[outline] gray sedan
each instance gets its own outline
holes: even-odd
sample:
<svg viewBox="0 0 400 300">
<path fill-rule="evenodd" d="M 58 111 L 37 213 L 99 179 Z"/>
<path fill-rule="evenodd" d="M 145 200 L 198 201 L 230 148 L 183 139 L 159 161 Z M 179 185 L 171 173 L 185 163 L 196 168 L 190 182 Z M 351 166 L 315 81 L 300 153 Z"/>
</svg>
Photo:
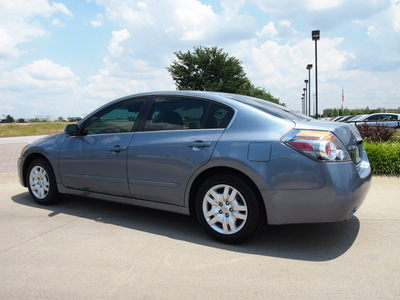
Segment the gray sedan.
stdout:
<svg viewBox="0 0 400 300">
<path fill-rule="evenodd" d="M 228 243 L 237 243 L 248 239 L 262 223 L 279 224 L 322 222 L 335 222 L 349 219 L 362 204 L 370 184 L 371 168 L 360 136 L 355 126 L 350 124 L 317 121 L 266 101 L 239 95 L 208 92 L 179 91 L 136 94 L 116 100 L 98 109 L 77 124 L 67 125 L 64 133 L 53 135 L 37 141 L 24 148 L 18 162 L 20 183 L 27 188 L 35 201 L 41 204 L 50 204 L 60 200 L 62 194 L 70 194 L 137 205 L 196 216 L 201 227 L 215 239 Z"/>
</svg>

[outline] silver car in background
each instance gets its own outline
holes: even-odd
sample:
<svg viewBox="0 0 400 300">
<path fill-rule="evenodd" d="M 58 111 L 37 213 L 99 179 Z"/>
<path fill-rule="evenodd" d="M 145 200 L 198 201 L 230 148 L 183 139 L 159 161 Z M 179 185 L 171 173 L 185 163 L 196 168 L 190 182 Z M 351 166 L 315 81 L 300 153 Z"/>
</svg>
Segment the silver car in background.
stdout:
<svg viewBox="0 0 400 300">
<path fill-rule="evenodd" d="M 392 113 L 376 113 L 368 115 L 361 119 L 351 120 L 350 122 L 354 123 L 358 126 L 364 125 L 375 126 L 380 126 L 391 127 L 396 129 L 400 129 L 400 114 Z"/>
<path fill-rule="evenodd" d="M 31 144 L 24 148 L 18 161 L 19 179 L 22 185 L 28 188 L 33 199 L 40 204 L 50 204 L 60 200 L 60 194 L 70 194 L 137 205 L 196 216 L 201 227 L 213 237 L 225 243 L 237 243 L 248 239 L 262 223 L 282 224 L 343 221 L 349 219 L 361 205 L 370 185 L 371 169 L 361 138 L 355 126 L 351 124 L 318 121 L 263 100 L 239 95 L 212 92 L 176 91 L 137 94 L 116 100 L 100 108 L 76 124 L 68 125 L 63 133 L 46 137 Z"/>
</svg>

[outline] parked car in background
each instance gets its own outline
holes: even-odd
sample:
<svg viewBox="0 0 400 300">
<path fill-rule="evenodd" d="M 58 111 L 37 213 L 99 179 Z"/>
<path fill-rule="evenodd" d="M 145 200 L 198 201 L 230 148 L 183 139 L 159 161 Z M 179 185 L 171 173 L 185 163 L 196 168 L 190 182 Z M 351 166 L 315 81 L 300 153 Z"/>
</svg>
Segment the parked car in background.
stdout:
<svg viewBox="0 0 400 300">
<path fill-rule="evenodd" d="M 400 128 L 400 114 L 390 113 L 375 113 L 370 115 L 369 115 L 362 119 L 354 122 L 357 125 L 372 125 L 376 126 L 376 125 L 392 127 L 396 128 Z"/>
<path fill-rule="evenodd" d="M 67 125 L 64 133 L 50 136 L 32 143 L 24 148 L 18 161 L 19 179 L 22 185 L 28 188 L 33 199 L 40 204 L 50 204 L 60 200 L 60 194 L 70 194 L 131 204 L 191 215 L 195 216 L 203 229 L 214 238 L 226 243 L 239 243 L 250 237 L 262 223 L 282 224 L 343 221 L 349 219 L 363 202 L 370 184 L 371 168 L 357 128 L 352 124 L 318 121 L 267 101 L 240 95 L 210 92 L 176 91 L 137 94 L 116 100 L 98 109 L 76 124 Z"/>
<path fill-rule="evenodd" d="M 349 116 L 345 116 L 338 121 L 340 122 L 346 122 L 355 116 L 353 115 L 347 115 Z"/>
<path fill-rule="evenodd" d="M 366 114 L 363 114 L 361 115 L 356 115 L 346 121 L 346 122 L 350 123 L 351 122 L 360 121 L 362 120 L 368 116 L 370 115 Z"/>
<path fill-rule="evenodd" d="M 329 120 L 335 122 L 343 118 L 343 116 L 335 116 L 337 117 L 333 117 Z"/>
</svg>

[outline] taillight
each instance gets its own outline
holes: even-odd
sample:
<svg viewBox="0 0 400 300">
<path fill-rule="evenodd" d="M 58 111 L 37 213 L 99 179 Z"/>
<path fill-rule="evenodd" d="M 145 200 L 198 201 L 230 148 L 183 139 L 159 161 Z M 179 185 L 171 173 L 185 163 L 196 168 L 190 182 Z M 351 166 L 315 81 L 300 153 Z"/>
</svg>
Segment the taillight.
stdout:
<svg viewBox="0 0 400 300">
<path fill-rule="evenodd" d="M 350 156 L 343 145 L 337 137 L 332 133 L 328 131 L 300 130 L 294 130 L 287 135 L 283 140 L 284 143 L 305 155 L 314 159 L 322 161 L 345 161 L 350 160 Z"/>
</svg>

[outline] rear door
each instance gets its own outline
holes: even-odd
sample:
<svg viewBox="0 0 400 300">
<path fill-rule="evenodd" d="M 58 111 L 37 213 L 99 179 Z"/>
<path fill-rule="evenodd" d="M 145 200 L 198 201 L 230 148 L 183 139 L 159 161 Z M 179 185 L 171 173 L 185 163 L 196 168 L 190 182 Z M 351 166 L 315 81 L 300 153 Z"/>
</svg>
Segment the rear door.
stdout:
<svg viewBox="0 0 400 300">
<path fill-rule="evenodd" d="M 129 148 L 127 165 L 129 186 L 132 197 L 177 205 L 183 205 L 186 186 L 192 174 L 209 160 L 219 139 L 233 115 L 233 109 L 201 99 L 170 96 L 166 97 L 155 97 L 147 118 L 142 125 L 142 131 L 137 132 L 132 140 Z"/>
</svg>

